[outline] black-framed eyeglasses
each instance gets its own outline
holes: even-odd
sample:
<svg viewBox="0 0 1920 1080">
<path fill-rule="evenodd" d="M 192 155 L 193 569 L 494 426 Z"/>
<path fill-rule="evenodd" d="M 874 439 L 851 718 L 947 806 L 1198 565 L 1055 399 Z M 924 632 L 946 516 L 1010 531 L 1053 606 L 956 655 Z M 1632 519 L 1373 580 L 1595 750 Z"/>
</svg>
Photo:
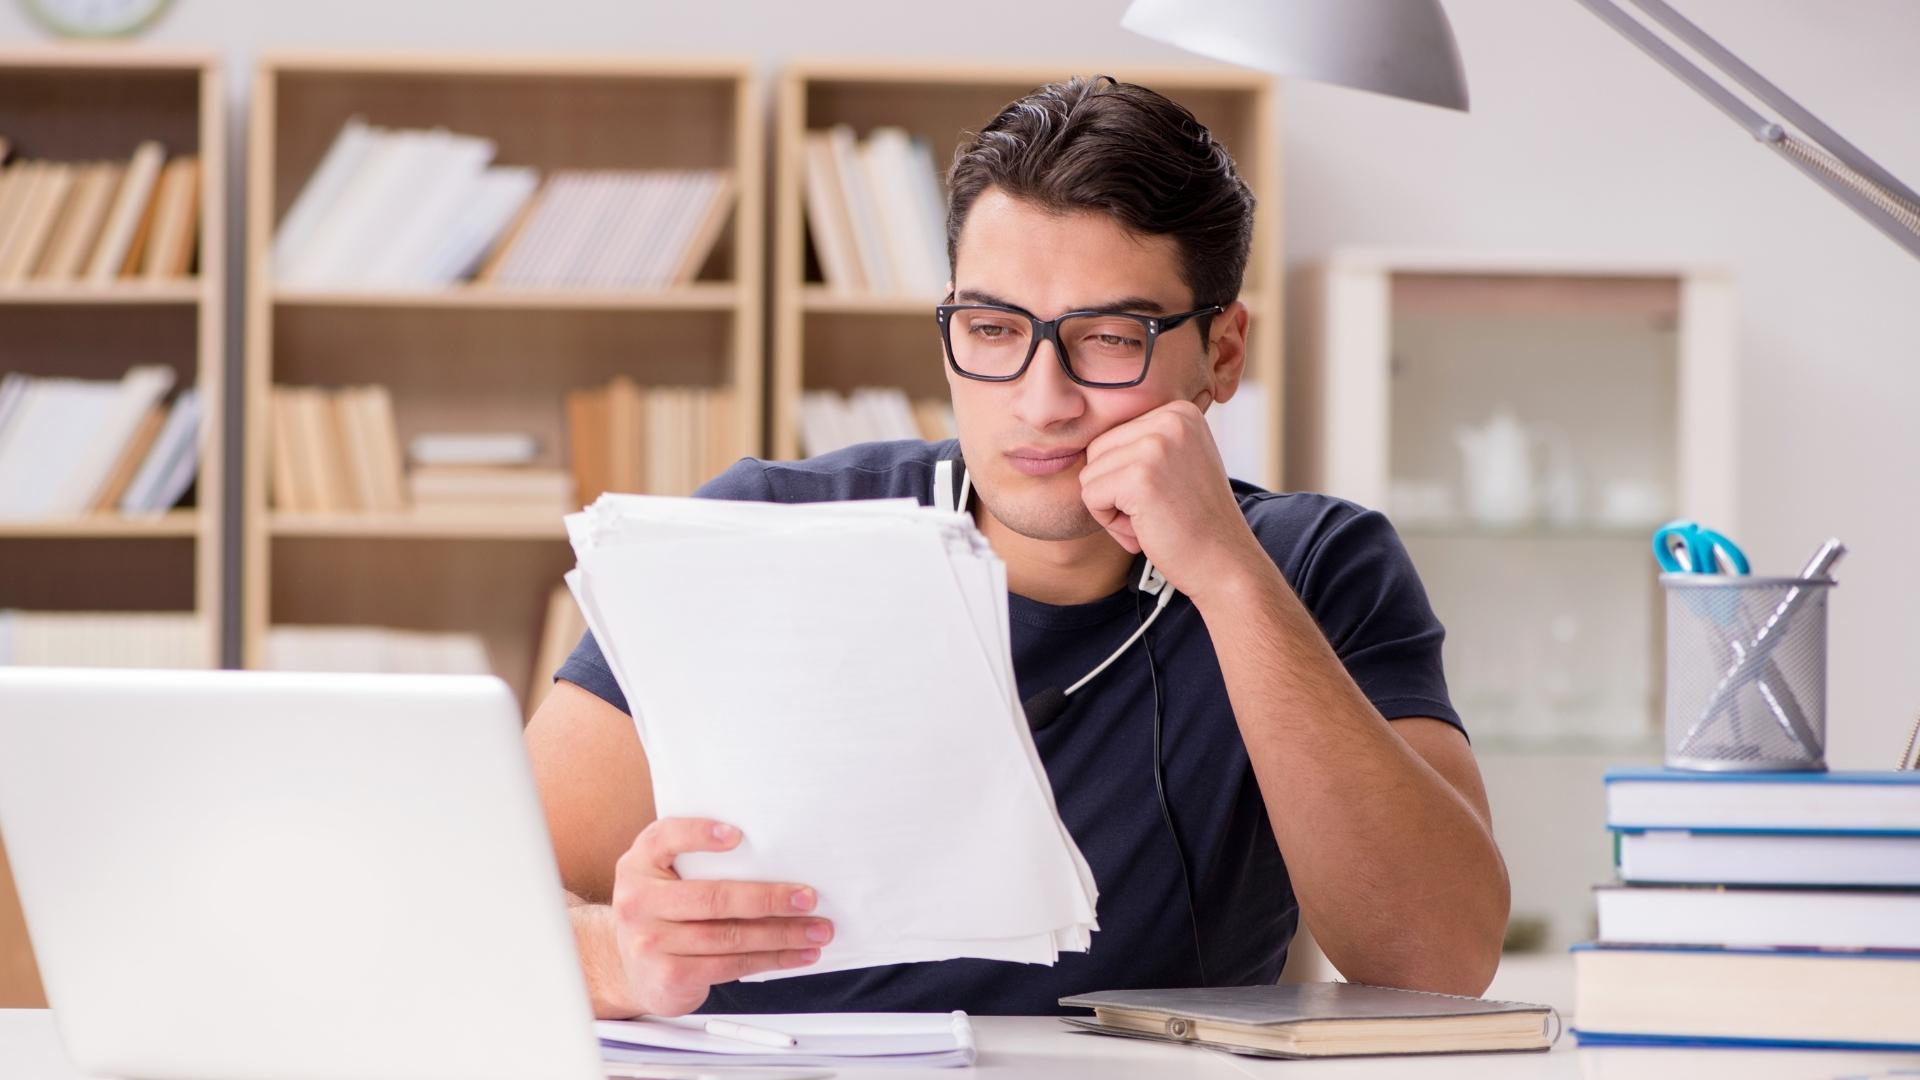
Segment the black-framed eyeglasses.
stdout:
<svg viewBox="0 0 1920 1080">
<path fill-rule="evenodd" d="M 1211 305 L 1176 314 L 1155 316 L 1121 311 L 1073 311 L 1045 321 L 1018 309 L 995 305 L 945 303 L 935 308 L 948 364 L 960 376 L 981 381 L 1010 382 L 1023 376 L 1043 340 L 1051 342 L 1064 371 L 1073 382 L 1089 388 L 1127 388 L 1143 383 L 1157 338 L 1196 318 L 1224 312 L 1222 305 Z"/>
</svg>

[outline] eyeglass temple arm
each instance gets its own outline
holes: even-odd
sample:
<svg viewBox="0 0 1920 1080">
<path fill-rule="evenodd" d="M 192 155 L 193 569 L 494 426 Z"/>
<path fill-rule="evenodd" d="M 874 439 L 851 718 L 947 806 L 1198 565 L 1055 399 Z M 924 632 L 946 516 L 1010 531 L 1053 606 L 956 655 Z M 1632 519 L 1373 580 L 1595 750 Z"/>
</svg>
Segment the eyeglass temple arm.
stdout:
<svg viewBox="0 0 1920 1080">
<path fill-rule="evenodd" d="M 1812 179 L 1916 257 L 1920 259 L 1920 196 L 1681 14 L 1662 0 L 1631 0 L 1667 30 L 1805 133 L 1815 145 L 1808 145 L 1746 103 L 1613 0 L 1577 0 L 1580 3 Z"/>
</svg>

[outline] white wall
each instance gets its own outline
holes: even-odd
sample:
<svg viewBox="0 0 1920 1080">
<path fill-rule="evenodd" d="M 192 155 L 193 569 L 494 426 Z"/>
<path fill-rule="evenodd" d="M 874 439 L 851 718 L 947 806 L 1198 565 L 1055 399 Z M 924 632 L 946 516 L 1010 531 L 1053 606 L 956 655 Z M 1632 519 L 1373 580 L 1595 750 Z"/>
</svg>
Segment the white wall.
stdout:
<svg viewBox="0 0 1920 1080">
<path fill-rule="evenodd" d="M 1284 104 L 1286 257 L 1307 261 L 1343 244 L 1701 260 L 1730 265 L 1741 287 L 1743 387 L 1736 400 L 1746 464 L 1738 533 L 1762 567 L 1793 568 L 1830 532 L 1852 544 L 1832 616 L 1831 760 L 1843 766 L 1889 766 L 1920 703 L 1920 503 L 1915 491 L 1920 455 L 1920 265 L 1734 127 L 1570 0 L 1448 0 L 1471 82 L 1475 112 L 1465 116 L 1315 85 L 1290 86 Z M 1123 0 L 982 0 L 942 5 L 883 0 L 178 0 L 148 40 L 220 47 L 237 73 L 261 47 L 425 47 L 754 54 L 771 67 L 793 54 L 1059 59 L 1063 72 L 1099 68 L 1125 75 L 1125 60 L 1182 61 L 1184 56 L 1118 29 Z M 1920 184 L 1919 68 L 1920 6 L 1903 0 L 1679 0 L 1684 11 L 1913 185 Z M 43 37 L 14 2 L 0 3 L 0 43 Z"/>
</svg>

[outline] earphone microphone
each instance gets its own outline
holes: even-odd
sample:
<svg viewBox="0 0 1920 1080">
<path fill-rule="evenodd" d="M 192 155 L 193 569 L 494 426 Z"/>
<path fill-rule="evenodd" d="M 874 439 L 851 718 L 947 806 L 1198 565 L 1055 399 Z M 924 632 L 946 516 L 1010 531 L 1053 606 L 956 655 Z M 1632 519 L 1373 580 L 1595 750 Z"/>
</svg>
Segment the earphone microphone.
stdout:
<svg viewBox="0 0 1920 1080">
<path fill-rule="evenodd" d="M 1173 599 L 1175 590 L 1149 560 L 1144 560 L 1144 567 L 1136 587 L 1140 593 L 1157 597 L 1154 609 L 1130 636 L 1102 662 L 1066 688 L 1047 687 L 1022 702 L 1031 728 L 1036 731 L 1045 729 L 1062 715 L 1070 703 L 1070 697 L 1106 669 L 1140 639 Z M 940 510 L 961 513 L 969 504 L 971 490 L 970 477 L 961 461 L 957 485 L 954 479 L 954 459 L 938 461 L 935 466 L 935 503 Z"/>
</svg>

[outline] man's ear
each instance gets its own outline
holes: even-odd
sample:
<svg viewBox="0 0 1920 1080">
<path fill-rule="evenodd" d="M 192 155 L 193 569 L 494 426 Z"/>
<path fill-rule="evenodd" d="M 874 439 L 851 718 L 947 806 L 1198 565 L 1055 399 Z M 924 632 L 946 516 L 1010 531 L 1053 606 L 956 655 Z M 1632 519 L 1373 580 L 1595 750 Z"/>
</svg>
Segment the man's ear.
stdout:
<svg viewBox="0 0 1920 1080">
<path fill-rule="evenodd" d="M 1215 403 L 1225 403 L 1236 393 L 1244 372 L 1246 360 L 1246 336 L 1249 314 L 1245 304 L 1236 300 L 1213 319 L 1209 328 L 1208 381 Z"/>
</svg>

